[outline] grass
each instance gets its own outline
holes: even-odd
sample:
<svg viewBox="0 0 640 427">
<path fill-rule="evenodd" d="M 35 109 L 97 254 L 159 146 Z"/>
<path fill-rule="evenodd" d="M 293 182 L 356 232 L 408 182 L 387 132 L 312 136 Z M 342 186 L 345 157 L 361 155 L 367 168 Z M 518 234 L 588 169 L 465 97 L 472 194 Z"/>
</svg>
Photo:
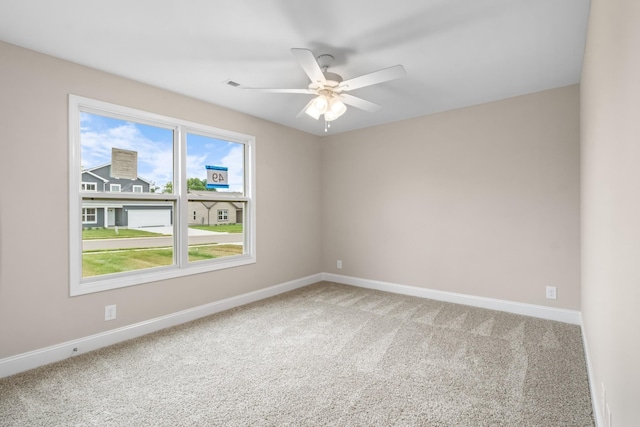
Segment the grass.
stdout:
<svg viewBox="0 0 640 427">
<path fill-rule="evenodd" d="M 82 234 L 82 240 L 89 240 L 106 239 L 125 238 L 148 237 L 159 237 L 164 235 L 156 233 L 135 229 L 118 228 L 117 234 L 115 228 L 92 228 L 90 229 L 83 229 Z"/>
<path fill-rule="evenodd" d="M 121 272 L 138 270 L 169 265 L 173 265 L 173 248 L 153 248 L 122 250 L 100 251 L 84 252 L 82 263 L 83 277 L 90 277 Z M 243 253 L 243 245 L 214 245 L 189 246 L 189 261 L 191 262 L 228 256 L 239 255 Z"/>
<path fill-rule="evenodd" d="M 239 255 L 243 253 L 243 245 L 229 245 L 227 244 L 223 245 L 217 244 L 219 245 L 209 245 L 189 246 L 189 261 L 191 262 L 222 257 L 228 256 Z"/>
<path fill-rule="evenodd" d="M 157 237 L 165 236 L 169 234 L 162 234 L 150 232 L 138 229 L 133 229 L 119 228 L 116 234 L 115 228 L 87 228 L 82 230 L 82 240 L 114 239 L 119 238 Z M 234 233 L 243 233 L 243 224 L 221 224 L 219 225 L 212 225 L 208 226 L 204 225 L 193 225 L 189 227 L 208 231 Z"/>
<path fill-rule="evenodd" d="M 239 223 L 240 224 L 230 224 L 208 225 L 210 226 L 204 225 L 190 225 L 189 228 L 199 229 L 209 231 L 218 232 L 239 233 L 243 233 L 243 224 Z"/>
</svg>

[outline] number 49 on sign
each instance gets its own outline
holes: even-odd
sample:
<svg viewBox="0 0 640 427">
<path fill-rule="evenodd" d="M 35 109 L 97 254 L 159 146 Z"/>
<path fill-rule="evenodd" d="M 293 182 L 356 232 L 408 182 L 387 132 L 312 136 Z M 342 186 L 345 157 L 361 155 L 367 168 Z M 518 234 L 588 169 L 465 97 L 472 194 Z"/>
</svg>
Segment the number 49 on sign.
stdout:
<svg viewBox="0 0 640 427">
<path fill-rule="evenodd" d="M 212 166 L 206 166 L 207 172 L 207 181 L 206 188 L 210 189 L 221 188 L 229 188 L 228 179 L 228 167 Z"/>
</svg>

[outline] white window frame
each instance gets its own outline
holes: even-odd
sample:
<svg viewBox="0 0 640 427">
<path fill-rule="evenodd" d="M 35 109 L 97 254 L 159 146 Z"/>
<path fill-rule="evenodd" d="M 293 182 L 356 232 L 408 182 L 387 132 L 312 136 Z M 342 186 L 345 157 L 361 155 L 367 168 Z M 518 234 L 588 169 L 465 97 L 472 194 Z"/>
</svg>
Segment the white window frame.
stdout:
<svg viewBox="0 0 640 427">
<path fill-rule="evenodd" d="M 70 295 L 75 296 L 163 280 L 247 265 L 256 263 L 255 154 L 255 137 L 183 120 L 69 94 L 69 192 L 70 264 Z M 110 194 L 106 192 L 98 193 L 101 199 L 121 199 L 128 194 L 135 200 L 154 201 L 174 201 L 174 261 L 173 265 L 86 278 L 82 278 L 82 198 L 96 198 L 95 192 L 81 191 L 81 174 L 80 113 L 85 112 L 174 129 L 173 194 L 159 193 L 136 193 L 136 197 L 129 193 Z M 188 200 L 194 197 L 187 192 L 186 143 L 186 133 L 198 133 L 244 145 L 244 194 L 218 192 L 215 196 L 216 201 L 243 202 L 245 210 L 243 254 L 190 263 L 188 257 Z"/>
<path fill-rule="evenodd" d="M 143 187 L 142 185 L 132 185 L 132 192 L 137 193 L 142 193 L 144 192 Z"/>
<path fill-rule="evenodd" d="M 109 191 L 112 192 L 121 192 L 121 184 L 109 184 Z"/>
<path fill-rule="evenodd" d="M 227 209 L 218 209 L 217 212 L 218 218 L 217 222 L 228 222 L 229 220 L 229 210 Z"/>
<path fill-rule="evenodd" d="M 90 208 L 84 207 L 82 209 L 82 224 L 97 224 L 97 208 L 93 207 Z M 94 220 L 90 222 L 87 218 L 90 216 L 93 216 Z M 94 210 L 93 214 L 90 214 L 86 212 L 90 209 Z"/>
<path fill-rule="evenodd" d="M 96 192 L 97 190 L 97 183 L 93 182 L 82 182 L 81 185 L 81 190 L 84 191 L 91 191 Z M 92 189 L 90 188 L 88 187 L 92 187 Z"/>
</svg>

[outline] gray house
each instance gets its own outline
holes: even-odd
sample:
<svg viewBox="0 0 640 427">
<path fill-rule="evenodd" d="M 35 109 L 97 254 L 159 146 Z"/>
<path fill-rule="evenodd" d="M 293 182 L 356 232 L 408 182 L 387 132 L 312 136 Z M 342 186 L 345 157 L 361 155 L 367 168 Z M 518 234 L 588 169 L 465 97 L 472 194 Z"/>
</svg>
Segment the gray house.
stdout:
<svg viewBox="0 0 640 427">
<path fill-rule="evenodd" d="M 173 204 L 169 202 L 155 202 L 151 203 L 137 202 L 132 202 L 128 200 L 102 200 L 98 199 L 92 200 L 85 199 L 82 206 L 82 220 L 83 228 L 96 227 L 116 227 L 137 228 L 161 226 L 171 226 L 173 222 Z M 152 186 L 152 182 L 138 176 L 136 180 L 115 178 L 111 177 L 111 163 L 83 170 L 81 178 L 81 191 L 101 193 L 106 192 L 133 193 L 150 193 Z"/>
</svg>

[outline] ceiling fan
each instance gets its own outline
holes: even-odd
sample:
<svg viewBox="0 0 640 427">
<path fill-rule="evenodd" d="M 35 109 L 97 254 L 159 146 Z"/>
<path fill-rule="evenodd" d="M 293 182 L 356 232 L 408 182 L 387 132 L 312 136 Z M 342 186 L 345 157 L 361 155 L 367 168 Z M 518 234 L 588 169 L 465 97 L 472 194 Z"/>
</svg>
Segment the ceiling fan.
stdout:
<svg viewBox="0 0 640 427">
<path fill-rule="evenodd" d="M 323 115 L 325 122 L 325 131 L 330 127 L 330 122 L 336 119 L 346 112 L 346 104 L 368 112 L 374 112 L 380 109 L 380 105 L 346 93 L 364 87 L 396 79 L 407 75 L 403 65 L 397 65 L 347 80 L 343 80 L 340 75 L 327 71 L 335 57 L 328 54 L 322 54 L 316 58 L 310 50 L 302 48 L 291 48 L 292 53 L 311 81 L 307 89 L 293 89 L 259 88 L 245 87 L 244 90 L 261 92 L 316 95 L 300 112 L 297 117 L 301 116 L 305 113 L 317 120 Z"/>
</svg>

